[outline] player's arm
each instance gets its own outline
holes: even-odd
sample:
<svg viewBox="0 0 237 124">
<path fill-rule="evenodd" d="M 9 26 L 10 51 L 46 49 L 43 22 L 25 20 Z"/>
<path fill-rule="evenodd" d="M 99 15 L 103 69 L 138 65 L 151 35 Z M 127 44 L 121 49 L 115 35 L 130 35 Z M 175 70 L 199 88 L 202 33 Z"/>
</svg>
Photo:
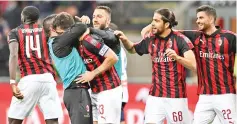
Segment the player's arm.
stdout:
<svg viewBox="0 0 237 124">
<path fill-rule="evenodd" d="M 103 40 L 105 44 L 111 48 L 114 48 L 115 45 L 119 45 L 120 43 L 119 39 L 118 38 L 114 33 L 114 31 L 109 29 L 107 30 L 102 30 L 98 29 L 90 28 L 90 33 L 93 34 L 100 35 L 98 36 L 102 37 Z"/>
<path fill-rule="evenodd" d="M 200 31 L 192 30 L 176 30 L 179 32 L 183 34 L 188 38 L 189 38 L 192 43 L 194 43 L 194 42 L 198 37 L 199 35 L 200 37 L 201 32 Z"/>
<path fill-rule="evenodd" d="M 234 71 L 234 76 L 237 77 L 237 54 L 235 54 L 235 58 Z M 236 85 L 237 87 L 237 84 Z"/>
<path fill-rule="evenodd" d="M 196 72 L 196 61 L 195 56 L 192 50 L 193 48 L 193 46 L 190 40 L 186 38 L 183 38 L 178 41 L 177 40 L 179 51 L 180 52 L 182 56 L 178 55 L 177 55 L 175 51 L 171 49 L 167 49 L 166 51 L 166 55 L 171 58 L 175 59 L 177 62 L 181 64 L 185 67 L 195 72 Z"/>
<path fill-rule="evenodd" d="M 234 75 L 236 78 L 237 74 L 237 59 L 236 46 L 237 34 L 232 34 L 231 43 L 231 50 L 235 55 L 235 61 L 233 69 L 234 69 Z M 237 84 L 236 85 L 237 87 Z"/>
<path fill-rule="evenodd" d="M 201 32 L 194 30 L 176 30 L 174 31 L 179 31 L 180 32 L 190 39 L 192 43 L 193 42 L 194 42 L 196 38 L 200 35 Z M 142 29 L 141 34 L 142 37 L 144 38 L 151 35 L 152 29 L 152 25 L 150 24 L 148 25 Z"/>
<path fill-rule="evenodd" d="M 196 70 L 196 62 L 194 54 L 192 50 L 189 50 L 185 52 L 184 53 L 183 57 L 178 55 L 175 57 L 173 57 L 173 54 L 170 50 L 172 49 L 167 49 L 166 52 L 167 56 L 171 56 L 170 57 L 175 59 L 178 63 L 182 64 L 183 66 L 195 72 Z"/>
<path fill-rule="evenodd" d="M 82 76 L 75 81 L 78 81 L 82 83 L 85 83 L 90 81 L 96 76 L 106 71 L 112 67 L 118 60 L 118 58 L 116 54 L 106 45 L 98 41 L 95 41 L 91 36 L 88 35 L 84 38 L 85 42 L 83 42 L 83 44 L 86 48 L 87 49 L 91 52 L 99 56 L 103 56 L 105 58 L 102 64 L 94 70 L 92 71 L 88 71 L 84 74 L 80 75 Z"/>
<path fill-rule="evenodd" d="M 122 31 L 120 31 L 116 30 L 115 32 L 114 30 L 114 34 L 119 37 L 119 38 L 122 42 L 125 48 L 128 52 L 132 54 L 136 53 L 134 46 L 134 43 L 128 39 Z"/>
<path fill-rule="evenodd" d="M 134 43 L 128 39 L 122 31 L 118 31 L 118 30 L 114 32 L 115 36 L 116 34 L 122 42 L 125 48 L 128 52 L 132 54 L 136 53 L 140 55 L 146 54 L 150 53 L 148 51 L 148 45 L 152 38 L 150 37 L 148 37 L 137 43 Z"/>
<path fill-rule="evenodd" d="M 67 30 L 61 35 L 56 37 L 54 40 L 53 46 L 52 46 L 54 54 L 58 57 L 64 57 L 68 55 L 71 51 L 71 47 L 72 48 L 74 44 L 78 43 L 78 39 L 80 39 L 84 37 L 85 35 L 89 33 L 86 25 L 81 23 L 78 23 L 74 25 Z"/>
<path fill-rule="evenodd" d="M 83 36 L 83 35 L 87 30 L 88 32 L 87 25 L 80 23 L 76 23 L 60 36 L 60 39 L 57 41 L 60 43 L 65 45 L 63 46 L 66 46 L 74 44 L 74 42 L 77 42 L 79 37 Z"/>
<path fill-rule="evenodd" d="M 18 51 L 19 43 L 17 42 L 11 42 L 9 45 L 10 54 L 9 59 L 9 72 L 10 78 L 11 80 L 15 80 L 16 78 L 17 65 L 18 57 Z M 12 86 L 14 84 L 13 82 Z"/>
<path fill-rule="evenodd" d="M 141 34 L 142 37 L 144 38 L 148 36 L 150 34 L 151 34 L 152 29 L 152 25 L 150 24 L 148 25 L 142 29 Z"/>
<path fill-rule="evenodd" d="M 23 99 L 24 96 L 23 95 L 20 91 L 18 87 L 17 88 L 16 79 L 17 66 L 18 60 L 18 53 L 19 45 L 17 37 L 15 32 L 14 31 L 13 29 L 9 34 L 8 37 L 9 49 L 10 53 L 9 58 L 9 70 L 10 82 L 12 90 L 14 96 L 19 99 Z"/>
<path fill-rule="evenodd" d="M 112 49 L 108 48 L 108 49 L 104 56 L 105 58 L 105 59 L 101 65 L 99 67 L 92 71 L 92 74 L 93 72 L 95 76 L 96 76 L 102 73 L 103 72 L 107 71 L 109 69 L 118 61 L 118 57 L 117 56 L 113 51 Z"/>
</svg>

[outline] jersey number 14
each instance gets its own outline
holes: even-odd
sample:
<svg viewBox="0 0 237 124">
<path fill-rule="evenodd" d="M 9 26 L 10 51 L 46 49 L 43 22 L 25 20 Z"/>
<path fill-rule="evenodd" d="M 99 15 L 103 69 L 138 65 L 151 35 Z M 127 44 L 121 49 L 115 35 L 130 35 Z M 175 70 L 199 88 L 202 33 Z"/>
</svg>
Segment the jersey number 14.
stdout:
<svg viewBox="0 0 237 124">
<path fill-rule="evenodd" d="M 27 58 L 30 58 L 31 57 L 30 53 L 30 49 L 32 51 L 37 51 L 37 54 L 38 58 L 41 58 L 41 50 L 39 38 L 39 35 L 35 35 L 35 40 L 34 42 L 34 38 L 31 34 L 30 36 L 26 36 L 25 38 L 26 44 L 25 42 L 26 46 L 26 52 Z M 36 45 L 33 44 L 36 43 Z"/>
</svg>

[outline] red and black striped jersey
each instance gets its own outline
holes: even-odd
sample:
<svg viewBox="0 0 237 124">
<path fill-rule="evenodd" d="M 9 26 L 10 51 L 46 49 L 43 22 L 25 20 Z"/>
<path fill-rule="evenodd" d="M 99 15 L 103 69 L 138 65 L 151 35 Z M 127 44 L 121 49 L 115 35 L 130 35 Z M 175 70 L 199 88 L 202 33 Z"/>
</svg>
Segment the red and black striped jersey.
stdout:
<svg viewBox="0 0 237 124">
<path fill-rule="evenodd" d="M 173 49 L 179 56 L 183 56 L 185 52 L 193 48 L 193 46 L 189 39 L 182 34 L 178 32 L 172 31 L 167 37 L 163 38 L 156 35 L 143 39 L 142 41 L 134 45 L 136 52 L 140 55 L 146 54 L 150 54 L 151 55 L 152 65 L 152 86 L 151 86 L 149 94 L 153 96 L 161 97 L 176 98 L 183 98 L 187 97 L 186 90 L 186 84 L 185 80 L 186 76 L 185 71 L 185 67 L 173 59 L 166 56 L 165 51 L 168 48 Z"/>
<path fill-rule="evenodd" d="M 87 35 L 79 46 L 78 49 L 79 52 L 81 57 L 82 57 L 87 68 L 87 70 L 92 71 L 101 65 L 105 59 L 105 57 L 104 56 L 109 49 L 108 45 L 107 47 L 103 42 L 98 41 L 98 39 L 96 40 L 89 35 Z M 90 80 L 90 85 L 93 92 L 99 92 L 115 88 L 115 87 L 120 86 L 121 83 L 118 75 L 114 67 L 114 66 L 108 70 L 98 75 L 91 81 Z"/>
<path fill-rule="evenodd" d="M 49 55 L 49 51 L 48 49 L 46 36 L 42 26 L 35 23 L 36 24 L 23 24 L 14 29 L 11 30 L 8 36 L 8 43 L 14 42 L 18 42 L 19 44 L 18 59 L 18 63 L 20 68 L 21 76 L 22 77 L 33 74 L 38 74 L 49 73 L 53 74 L 54 77 L 55 75 L 55 71 L 54 71 L 51 59 Z"/>
<path fill-rule="evenodd" d="M 219 29 L 221 28 L 217 27 L 218 28 L 213 34 L 209 35 L 199 31 L 182 31 L 182 33 L 188 37 L 193 42 L 194 46 L 194 51 L 197 63 L 198 85 L 198 94 L 217 94 L 236 93 L 235 84 L 235 78 L 233 75 L 234 67 L 234 63 L 236 51 L 236 34 L 230 31 Z"/>
</svg>

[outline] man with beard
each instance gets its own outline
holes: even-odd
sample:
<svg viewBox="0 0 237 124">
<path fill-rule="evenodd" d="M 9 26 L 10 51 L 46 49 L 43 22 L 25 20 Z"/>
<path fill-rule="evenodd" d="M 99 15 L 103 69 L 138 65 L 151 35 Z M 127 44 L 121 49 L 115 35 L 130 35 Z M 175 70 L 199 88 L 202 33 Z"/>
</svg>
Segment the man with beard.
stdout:
<svg viewBox="0 0 237 124">
<path fill-rule="evenodd" d="M 236 34 L 230 31 L 220 29 L 220 27 L 215 26 L 216 16 L 216 10 L 212 7 L 208 5 L 203 5 L 196 10 L 197 18 L 196 22 L 200 31 L 183 31 L 183 34 L 190 38 L 193 43 L 195 47 L 194 51 L 196 56 L 197 61 L 198 87 L 199 100 L 196 106 L 194 116 L 194 124 L 202 124 L 211 123 L 216 116 L 219 118 L 220 122 L 224 124 L 235 123 L 236 113 L 236 90 L 235 86 L 236 80 L 234 76 L 233 76 L 235 55 L 236 53 Z"/>
<path fill-rule="evenodd" d="M 117 89 L 116 87 L 116 92 L 115 92 L 111 90 L 106 91 L 108 95 L 102 95 L 105 93 L 98 93 L 96 90 L 92 88 L 92 93 L 91 93 L 93 112 L 93 118 L 94 124 L 99 123 L 111 123 L 116 124 L 120 123 L 120 119 L 122 100 L 122 88 L 120 85 Z M 117 54 L 118 58 L 121 58 L 120 55 L 121 48 L 119 39 L 114 35 L 114 31 L 109 28 L 109 25 L 111 21 L 111 10 L 109 7 L 105 6 L 97 6 L 93 14 L 93 21 L 92 19 L 93 24 L 93 28 L 90 28 L 91 34 L 96 34 L 103 38 L 104 39 L 104 43 L 110 48 Z M 118 94 L 118 98 L 115 98 L 118 103 L 114 104 L 113 105 L 112 100 L 106 100 L 107 98 L 110 93 L 114 92 L 114 94 Z M 119 59 L 119 60 L 114 66 L 116 70 L 117 75 L 120 76 L 122 71 L 121 64 L 121 59 Z M 102 80 L 107 80 L 105 75 L 102 77 L 106 79 L 99 79 Z M 108 39 L 110 40 L 105 40 Z"/>
<path fill-rule="evenodd" d="M 194 71 L 196 70 L 196 64 L 194 55 L 192 51 L 193 46 L 189 39 L 180 33 L 172 30 L 172 26 L 173 27 L 177 25 L 177 21 L 175 20 L 175 16 L 171 10 L 167 9 L 159 9 L 154 12 L 152 24 L 152 30 L 153 36 L 145 38 L 139 43 L 134 43 L 128 40 L 128 38 L 120 31 L 115 31 L 115 34 L 119 37 L 123 44 L 126 49 L 131 53 L 137 53 L 140 55 L 147 54 L 151 54 L 152 64 L 152 84 L 146 104 L 145 111 L 145 124 L 162 124 L 165 119 L 170 123 L 181 123 L 190 124 L 190 116 L 189 116 L 187 99 L 185 79 L 185 67 L 190 69 Z"/>
<path fill-rule="evenodd" d="M 196 57 L 197 63 L 198 88 L 199 100 L 196 106 L 194 114 L 194 124 L 204 124 L 211 123 L 214 119 L 216 115 L 222 124 L 231 123 L 235 123 L 236 113 L 236 86 L 235 88 L 236 79 L 233 74 L 234 72 L 234 63 L 236 51 L 236 34 L 230 31 L 221 29 L 217 26 L 215 26 L 216 16 L 217 18 L 216 10 L 212 7 L 208 5 L 203 5 L 196 9 L 197 18 L 196 22 L 200 31 L 180 31 L 189 38 L 193 42 L 194 46 L 194 52 Z M 146 32 L 150 30 L 152 26 L 148 26 L 142 30 L 142 35 L 146 34 Z"/>
</svg>

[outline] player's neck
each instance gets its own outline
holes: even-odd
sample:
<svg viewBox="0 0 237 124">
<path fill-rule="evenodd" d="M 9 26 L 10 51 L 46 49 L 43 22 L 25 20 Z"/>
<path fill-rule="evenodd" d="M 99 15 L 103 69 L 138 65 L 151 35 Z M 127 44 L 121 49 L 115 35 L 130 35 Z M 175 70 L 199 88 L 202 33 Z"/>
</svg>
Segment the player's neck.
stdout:
<svg viewBox="0 0 237 124">
<path fill-rule="evenodd" d="M 162 34 L 158 35 L 163 38 L 167 37 L 171 32 L 171 29 L 169 29 L 165 30 Z"/>
<path fill-rule="evenodd" d="M 217 29 L 215 26 L 216 25 L 212 25 L 211 27 L 207 29 L 204 33 L 208 35 L 210 35 L 214 33 Z"/>
</svg>

